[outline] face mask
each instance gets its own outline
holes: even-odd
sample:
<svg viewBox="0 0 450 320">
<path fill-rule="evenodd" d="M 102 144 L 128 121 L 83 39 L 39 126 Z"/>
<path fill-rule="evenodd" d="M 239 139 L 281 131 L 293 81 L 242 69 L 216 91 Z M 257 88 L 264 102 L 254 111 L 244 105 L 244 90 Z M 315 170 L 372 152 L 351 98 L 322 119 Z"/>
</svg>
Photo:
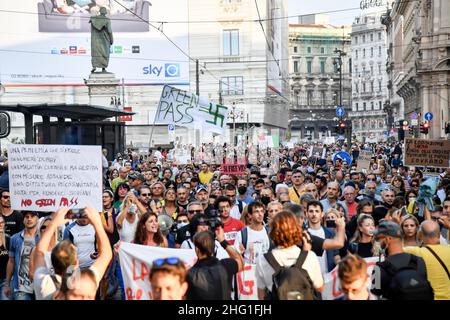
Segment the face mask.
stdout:
<svg viewBox="0 0 450 320">
<path fill-rule="evenodd" d="M 239 186 L 241 187 L 238 187 L 238 193 L 241 195 L 246 194 L 247 190 L 247 187 L 243 186 Z"/>
<path fill-rule="evenodd" d="M 271 201 L 270 197 L 264 196 L 262 198 L 261 196 L 261 201 L 264 205 L 268 205 Z"/>
<path fill-rule="evenodd" d="M 190 222 L 181 222 L 183 223 L 178 223 L 177 226 L 178 229 L 180 229 L 190 224 L 188 223 Z"/>
</svg>

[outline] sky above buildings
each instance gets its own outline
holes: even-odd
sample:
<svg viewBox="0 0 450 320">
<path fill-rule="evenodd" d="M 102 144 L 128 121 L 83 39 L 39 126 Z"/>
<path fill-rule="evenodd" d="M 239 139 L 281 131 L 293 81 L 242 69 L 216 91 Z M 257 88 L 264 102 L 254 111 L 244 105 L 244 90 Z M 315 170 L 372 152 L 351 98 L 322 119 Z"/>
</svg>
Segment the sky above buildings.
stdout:
<svg viewBox="0 0 450 320">
<path fill-rule="evenodd" d="M 338 26 L 345 25 L 351 25 L 355 18 L 361 13 L 360 4 L 361 0 L 288 0 L 288 10 L 289 16 L 296 15 L 303 15 L 317 13 L 327 13 L 330 18 L 330 24 Z M 289 23 L 298 23 L 298 18 L 289 18 Z M 341 10 L 339 12 L 330 12 L 329 11 Z"/>
</svg>

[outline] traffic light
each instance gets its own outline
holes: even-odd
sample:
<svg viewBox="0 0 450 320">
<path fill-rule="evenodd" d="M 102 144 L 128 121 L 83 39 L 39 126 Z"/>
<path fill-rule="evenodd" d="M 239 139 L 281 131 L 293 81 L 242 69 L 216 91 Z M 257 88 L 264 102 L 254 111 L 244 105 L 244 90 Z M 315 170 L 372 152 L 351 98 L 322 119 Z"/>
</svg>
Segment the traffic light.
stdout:
<svg viewBox="0 0 450 320">
<path fill-rule="evenodd" d="M 425 123 L 421 123 L 420 126 L 420 133 L 427 134 L 428 134 L 429 129 L 430 125 L 429 122 L 423 122 Z"/>
<path fill-rule="evenodd" d="M 409 133 L 412 137 L 414 134 L 414 128 L 415 127 L 411 126 L 409 128 Z"/>
<path fill-rule="evenodd" d="M 445 134 L 449 134 L 450 132 L 450 122 L 446 122 L 445 127 Z"/>
<path fill-rule="evenodd" d="M 341 121 L 337 126 L 336 124 L 336 130 L 335 128 L 336 133 L 341 135 L 345 134 L 346 126 L 345 122 Z"/>
</svg>

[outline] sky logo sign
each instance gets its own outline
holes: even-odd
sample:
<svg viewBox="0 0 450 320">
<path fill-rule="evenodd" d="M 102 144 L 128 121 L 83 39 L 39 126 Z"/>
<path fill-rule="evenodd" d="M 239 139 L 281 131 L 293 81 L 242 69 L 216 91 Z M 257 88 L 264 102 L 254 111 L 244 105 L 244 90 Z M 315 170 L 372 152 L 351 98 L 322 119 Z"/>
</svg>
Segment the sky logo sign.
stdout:
<svg viewBox="0 0 450 320">
<path fill-rule="evenodd" d="M 165 72 L 165 76 L 166 78 L 171 77 L 180 77 L 180 69 L 179 64 L 173 63 L 168 63 L 170 64 L 165 64 L 164 68 Z"/>
</svg>

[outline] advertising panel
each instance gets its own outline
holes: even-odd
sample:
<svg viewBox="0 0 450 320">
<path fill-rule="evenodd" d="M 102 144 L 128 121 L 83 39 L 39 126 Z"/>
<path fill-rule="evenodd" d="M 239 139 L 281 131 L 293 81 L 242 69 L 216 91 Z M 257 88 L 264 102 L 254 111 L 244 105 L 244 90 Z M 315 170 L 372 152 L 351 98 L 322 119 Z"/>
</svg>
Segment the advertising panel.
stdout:
<svg viewBox="0 0 450 320">
<path fill-rule="evenodd" d="M 31 85 L 77 85 L 84 84 L 84 78 L 88 78 L 91 68 L 91 40 L 89 19 L 91 15 L 97 15 L 99 11 L 99 4 L 107 8 L 113 32 L 114 42 L 110 49 L 110 59 L 107 71 L 115 74 L 117 78 L 123 78 L 126 84 L 189 84 L 189 59 L 160 32 L 160 29 L 185 52 L 188 53 L 188 23 L 188 0 L 152 0 L 150 5 L 149 1 L 133 0 L 104 0 L 100 1 L 80 0 L 64 1 L 54 0 L 20 1 L 19 2 L 7 1 L 0 2 L 0 26 L 2 33 L 0 40 L 0 67 L 2 84 Z M 176 21 L 177 23 L 162 23 L 157 21 Z"/>
</svg>

